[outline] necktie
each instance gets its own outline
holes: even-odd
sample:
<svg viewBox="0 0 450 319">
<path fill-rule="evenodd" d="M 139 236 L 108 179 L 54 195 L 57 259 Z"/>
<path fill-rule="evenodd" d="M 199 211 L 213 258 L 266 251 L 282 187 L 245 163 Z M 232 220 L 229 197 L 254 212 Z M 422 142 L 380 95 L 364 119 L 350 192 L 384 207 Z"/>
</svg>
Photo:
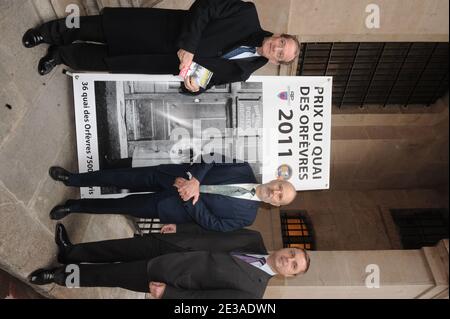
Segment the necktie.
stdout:
<svg viewBox="0 0 450 319">
<path fill-rule="evenodd" d="M 252 190 L 248 190 L 242 187 L 226 185 L 201 185 L 200 188 L 200 193 L 208 193 L 227 196 L 234 197 L 238 197 L 247 194 L 251 194 L 253 197 L 256 193 L 256 189 L 254 187 Z"/>
<path fill-rule="evenodd" d="M 230 59 L 235 57 L 243 53 L 256 53 L 256 48 L 254 47 L 249 47 L 241 46 L 222 56 L 222 58 L 226 59 Z"/>
<path fill-rule="evenodd" d="M 231 255 L 240 259 L 244 261 L 249 264 L 259 263 L 258 264 L 259 267 L 264 266 L 266 263 L 266 259 L 263 257 L 260 258 L 251 256 L 245 254 L 235 253 L 231 253 Z"/>
</svg>

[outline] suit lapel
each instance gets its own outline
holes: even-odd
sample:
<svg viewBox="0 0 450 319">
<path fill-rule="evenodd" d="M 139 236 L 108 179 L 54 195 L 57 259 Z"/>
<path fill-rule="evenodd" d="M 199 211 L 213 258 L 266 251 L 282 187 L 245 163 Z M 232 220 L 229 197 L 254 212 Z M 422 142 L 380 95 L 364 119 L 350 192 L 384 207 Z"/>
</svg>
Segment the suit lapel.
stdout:
<svg viewBox="0 0 450 319">
<path fill-rule="evenodd" d="M 246 39 L 230 47 L 226 48 L 224 48 L 222 52 L 219 52 L 219 57 L 224 55 L 242 46 L 256 47 L 260 47 L 261 46 L 263 42 L 265 37 L 268 37 L 272 35 L 272 33 L 264 31 L 259 31 L 261 32 L 256 32 L 254 33 Z"/>
<path fill-rule="evenodd" d="M 263 294 L 267 286 L 268 281 L 272 278 L 269 274 L 264 271 L 241 260 L 236 257 L 231 256 L 231 257 L 235 263 L 239 266 L 244 273 L 246 273 L 253 283 L 259 288 L 258 291 L 260 291 L 262 295 Z"/>
<path fill-rule="evenodd" d="M 224 61 L 222 62 L 234 64 L 242 70 L 244 74 L 244 78 L 246 78 L 252 74 L 256 70 L 267 64 L 268 60 L 263 57 L 252 57 L 248 58 Z M 273 35 L 272 33 L 262 30 L 259 32 L 255 32 L 249 37 L 243 41 L 231 47 L 225 49 L 221 52 L 219 52 L 219 56 L 216 58 L 224 60 L 220 57 L 242 46 L 259 47 L 261 46 L 263 42 L 265 37 L 269 37 Z"/>
<path fill-rule="evenodd" d="M 264 40 L 264 38 L 269 37 L 273 35 L 273 33 L 262 30 L 260 32 L 254 33 L 241 44 L 242 45 L 248 46 L 259 47 L 261 46 Z"/>
<path fill-rule="evenodd" d="M 254 208 L 255 207 L 259 207 L 261 203 L 261 202 L 253 200 L 248 199 L 236 198 L 232 198 L 230 199 L 236 200 L 242 205 L 248 207 Z"/>
<path fill-rule="evenodd" d="M 252 200 L 250 199 L 237 198 L 229 196 L 218 194 L 202 194 L 202 196 L 215 197 L 216 200 L 222 201 L 226 201 L 230 200 L 235 202 L 238 205 L 242 206 L 246 208 L 259 208 L 261 202 Z"/>
<path fill-rule="evenodd" d="M 250 57 L 252 58 L 247 58 L 234 60 L 230 61 L 234 63 L 244 72 L 245 77 L 249 77 L 253 72 L 267 64 L 269 60 L 264 57 Z"/>
</svg>

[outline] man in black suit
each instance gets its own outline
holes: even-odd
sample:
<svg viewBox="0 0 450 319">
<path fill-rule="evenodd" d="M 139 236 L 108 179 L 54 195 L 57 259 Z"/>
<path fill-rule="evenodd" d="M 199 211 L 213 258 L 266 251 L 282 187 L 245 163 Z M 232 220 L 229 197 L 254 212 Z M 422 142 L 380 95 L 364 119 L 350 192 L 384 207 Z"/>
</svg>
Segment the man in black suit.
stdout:
<svg viewBox="0 0 450 319">
<path fill-rule="evenodd" d="M 150 167 L 106 170 L 81 174 L 71 173 L 60 167 L 52 167 L 49 174 L 54 180 L 63 182 L 66 186 L 79 187 L 97 186 L 102 187 L 114 186 L 123 189 L 138 189 L 149 192 L 155 192 L 150 194 L 136 194 L 118 199 L 92 199 L 70 200 L 63 205 L 56 206 L 50 213 L 51 220 L 59 220 L 72 213 L 115 214 L 125 214 L 140 218 L 158 218 L 165 224 L 179 224 L 195 222 L 207 230 L 224 231 L 236 230 L 253 224 L 258 210 L 262 202 L 268 203 L 275 206 L 287 205 L 295 199 L 297 193 L 293 185 L 286 181 L 279 179 L 266 184 L 258 184 L 250 165 L 245 162 L 226 163 L 226 158 L 222 156 L 221 161 L 204 162 L 191 164 L 169 164 Z"/>
<path fill-rule="evenodd" d="M 307 272 L 310 263 L 308 254 L 303 250 L 294 248 L 282 249 L 268 254 L 259 232 L 244 229 L 225 234 L 217 232 L 206 231 L 196 225 L 179 225 L 178 232 L 164 235 L 154 234 L 144 237 L 72 245 L 62 225 L 58 224 L 56 230 L 56 242 L 59 248 L 58 260 L 61 264 L 79 267 L 79 287 L 117 287 L 140 292 L 150 292 L 153 297 L 159 299 L 215 299 L 262 298 L 269 280 L 274 275 L 292 276 Z M 69 267 L 63 266 L 52 269 L 38 269 L 29 276 L 30 283 L 38 285 L 55 283 L 67 287 Z"/>
<path fill-rule="evenodd" d="M 101 16 L 89 16 L 80 18 L 80 28 L 76 29 L 67 28 L 65 19 L 51 21 L 35 29 L 28 30 L 23 37 L 23 44 L 30 48 L 42 43 L 51 44 L 48 54 L 39 62 L 39 71 L 41 75 L 49 74 L 57 64 L 65 64 L 76 70 L 93 71 L 108 71 L 116 73 L 177 74 L 193 61 L 211 70 L 214 75 L 208 87 L 226 83 L 246 81 L 252 73 L 269 62 L 275 64 L 290 64 L 298 56 L 300 49 L 298 39 L 289 35 L 274 35 L 261 28 L 256 8 L 253 3 L 239 0 L 197 0 L 188 11 L 147 8 L 105 8 Z M 198 93 L 203 91 L 188 77 L 185 81 L 185 92 Z M 81 43 L 72 43 L 76 41 L 85 41 Z"/>
</svg>

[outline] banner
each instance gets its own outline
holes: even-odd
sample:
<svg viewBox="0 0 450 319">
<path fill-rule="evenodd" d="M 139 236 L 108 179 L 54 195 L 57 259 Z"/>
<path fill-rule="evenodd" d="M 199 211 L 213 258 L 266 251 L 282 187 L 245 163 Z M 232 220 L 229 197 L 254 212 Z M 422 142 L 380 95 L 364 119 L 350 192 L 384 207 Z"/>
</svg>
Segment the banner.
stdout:
<svg viewBox="0 0 450 319">
<path fill-rule="evenodd" d="M 219 161 L 224 154 L 226 158 L 249 162 L 259 182 L 263 184 L 279 177 L 287 179 L 294 184 L 297 190 L 329 189 L 331 106 L 332 79 L 327 77 L 252 77 L 246 82 L 217 86 L 198 96 L 192 96 L 179 93 L 180 79 L 174 76 L 147 75 L 99 74 L 73 74 L 79 172 L 90 172 L 105 169 L 152 166 L 173 163 L 194 163 L 200 161 Z M 110 187 L 81 188 L 81 198 L 120 197 L 130 193 L 142 192 L 146 190 L 124 190 Z"/>
<path fill-rule="evenodd" d="M 326 77 L 269 77 L 264 79 L 264 127 L 272 129 L 270 133 L 265 135 L 267 149 L 263 154 L 271 159 L 263 166 L 263 180 L 267 181 L 280 176 L 288 180 L 294 184 L 297 190 L 316 190 L 329 188 L 331 130 L 332 78 Z"/>
</svg>

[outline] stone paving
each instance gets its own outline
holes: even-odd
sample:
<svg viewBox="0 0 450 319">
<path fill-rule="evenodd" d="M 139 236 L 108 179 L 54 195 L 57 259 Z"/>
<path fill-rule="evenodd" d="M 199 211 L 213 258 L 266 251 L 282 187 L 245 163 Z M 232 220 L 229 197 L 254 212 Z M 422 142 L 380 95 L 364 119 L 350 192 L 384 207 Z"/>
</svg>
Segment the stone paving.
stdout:
<svg viewBox="0 0 450 319">
<path fill-rule="evenodd" d="M 0 84 L 0 245 L 0 267 L 24 282 L 31 271 L 37 268 L 54 264 L 56 257 L 56 248 L 54 242 L 54 233 L 55 223 L 49 219 L 48 214 L 52 207 L 63 202 L 67 199 L 79 196 L 79 190 L 66 188 L 50 179 L 48 175 L 48 168 L 53 165 L 60 165 L 72 170 L 77 170 L 76 143 L 71 79 L 63 74 L 61 67 L 48 76 L 42 78 L 37 72 L 37 63 L 47 50 L 45 46 L 29 49 L 23 47 L 21 41 L 22 34 L 29 28 L 56 17 L 55 1 L 33 0 L 1 0 L 0 5 Z M 80 215 L 67 217 L 64 221 L 73 242 L 80 242 L 129 237 L 133 236 L 133 229 L 126 218 L 121 216 L 99 216 Z M 70 290 L 50 285 L 36 288 L 40 293 L 52 298 L 145 298 L 144 294 L 135 293 L 120 289 L 91 288 Z"/>
</svg>

